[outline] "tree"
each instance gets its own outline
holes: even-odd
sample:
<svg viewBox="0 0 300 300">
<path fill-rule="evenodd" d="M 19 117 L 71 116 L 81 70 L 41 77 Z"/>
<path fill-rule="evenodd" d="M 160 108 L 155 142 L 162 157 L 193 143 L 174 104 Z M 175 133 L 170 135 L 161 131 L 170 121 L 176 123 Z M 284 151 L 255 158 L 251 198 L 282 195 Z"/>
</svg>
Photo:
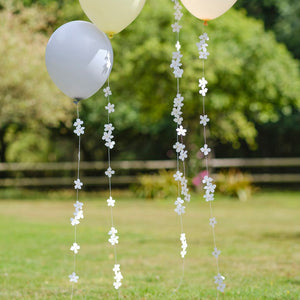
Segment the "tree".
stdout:
<svg viewBox="0 0 300 300">
<path fill-rule="evenodd" d="M 39 28 L 44 21 L 42 11 L 35 8 L 24 9 L 17 14 L 15 14 L 8 10 L 1 10 L 0 15 L 1 22 L 0 29 L 0 36 L 1 40 L 0 47 L 0 105 L 1 109 L 0 124 L 0 151 L 1 161 L 6 162 L 8 152 L 9 160 L 21 160 L 26 161 L 47 160 L 50 144 L 49 136 L 50 134 L 49 128 L 59 127 L 62 122 L 70 128 L 72 117 L 70 113 L 72 109 L 72 101 L 61 94 L 51 81 L 47 73 L 44 61 L 44 54 L 47 41 L 47 37 L 37 32 Z"/>
</svg>

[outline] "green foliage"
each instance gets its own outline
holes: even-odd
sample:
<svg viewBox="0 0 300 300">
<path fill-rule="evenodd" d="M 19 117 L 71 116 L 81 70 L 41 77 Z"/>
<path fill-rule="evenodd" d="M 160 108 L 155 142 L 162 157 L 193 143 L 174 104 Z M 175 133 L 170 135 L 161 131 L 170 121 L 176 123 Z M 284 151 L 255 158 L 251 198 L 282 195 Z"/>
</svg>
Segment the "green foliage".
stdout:
<svg viewBox="0 0 300 300">
<path fill-rule="evenodd" d="M 173 176 L 174 172 L 169 172 L 164 170 L 159 172 L 159 174 L 155 175 L 138 175 L 138 184 L 133 186 L 132 189 L 138 197 L 150 199 L 158 198 L 159 199 L 173 197 L 175 197 L 177 192 L 176 183 L 175 185 Z"/>
<path fill-rule="evenodd" d="M 238 0 L 236 7 L 242 7 L 246 9 L 249 15 L 263 20 L 265 24 L 266 29 L 270 29 L 274 31 L 278 40 L 279 41 L 285 43 L 290 51 L 294 54 L 295 57 L 300 58 L 300 50 L 299 46 L 300 42 L 300 2 L 297 0 L 254 0 L 250 1 L 246 0 Z"/>
<path fill-rule="evenodd" d="M 217 190 L 224 195 L 235 197 L 242 201 L 245 201 L 250 199 L 255 188 L 252 185 L 252 180 L 251 176 L 243 173 L 235 169 L 230 170 L 225 172 L 225 171 L 218 173 L 217 182 Z"/>
<path fill-rule="evenodd" d="M 49 151 L 47 145 L 49 142 L 50 133 L 48 129 L 60 126 L 61 122 L 66 123 L 70 128 L 72 117 L 71 112 L 73 107 L 71 100 L 62 95 L 52 82 L 47 73 L 44 58 L 45 49 L 48 38 L 38 32 L 43 21 L 44 12 L 35 8 L 21 10 L 17 15 L 7 10 L 0 11 L 0 17 L 1 21 L 0 30 L 1 43 L 0 44 L 0 104 L 1 108 L 0 129 L 0 141 L 1 161 L 6 161 L 6 150 L 11 151 L 7 156 L 14 161 L 28 160 L 29 158 L 25 158 L 25 153 L 32 152 L 30 159 L 37 160 L 39 159 L 46 160 Z M 36 153 L 36 159 L 32 158 Z M 32 144 L 36 144 L 33 149 Z"/>
</svg>

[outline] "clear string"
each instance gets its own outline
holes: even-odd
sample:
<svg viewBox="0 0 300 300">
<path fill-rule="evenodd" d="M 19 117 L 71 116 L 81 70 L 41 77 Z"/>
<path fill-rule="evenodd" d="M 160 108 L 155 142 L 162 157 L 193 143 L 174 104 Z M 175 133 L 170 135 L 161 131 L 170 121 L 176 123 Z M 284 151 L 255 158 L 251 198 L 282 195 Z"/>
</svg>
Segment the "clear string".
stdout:
<svg viewBox="0 0 300 300">
<path fill-rule="evenodd" d="M 81 142 L 81 137 L 79 134 L 78 139 L 78 145 L 77 164 L 77 177 L 79 180 L 80 170 L 80 160 Z M 74 228 L 74 243 L 77 243 L 77 226 L 75 223 Z M 73 257 L 74 255 L 73 268 L 73 272 L 76 273 L 76 254 L 74 251 Z M 76 101 L 76 105 L 77 119 L 79 119 L 79 101 Z M 71 298 L 71 300 L 73 299 L 74 293 L 74 280 L 72 283 Z M 79 191 L 80 190 L 76 189 L 76 201 L 79 201 Z"/>
<path fill-rule="evenodd" d="M 112 183 L 111 176 L 108 176 L 109 193 L 109 197 L 112 197 Z M 107 147 L 108 151 L 107 150 L 108 160 L 108 167 L 111 168 L 111 152 L 110 147 Z M 114 207 L 110 206 L 111 225 L 111 227 L 114 227 L 114 223 L 113 208 Z M 119 263 L 118 262 L 117 255 L 117 248 L 116 244 L 113 245 L 114 249 L 114 256 L 115 264 Z M 110 114 L 108 110 L 107 117 L 108 125 L 110 122 Z M 111 104 L 110 99 L 110 94 L 108 94 L 107 99 L 107 104 Z M 108 76 L 107 86 L 110 90 L 110 83 L 109 78 Z M 118 289 L 118 298 L 119 300 L 121 296 L 120 293 L 120 289 Z"/>
<path fill-rule="evenodd" d="M 214 248 L 217 248 L 216 240 L 215 227 L 211 225 L 212 229 L 213 243 Z M 210 177 L 209 170 L 208 161 L 208 157 L 209 156 L 205 155 L 205 169 L 208 177 Z M 205 96 L 202 95 L 202 112 L 204 116 L 206 113 L 205 100 Z M 203 126 L 203 132 L 204 144 L 207 144 L 207 135 L 206 126 Z M 210 218 L 213 218 L 214 214 L 213 215 L 213 210 L 212 201 L 209 201 L 210 214 Z M 205 59 L 202 59 L 202 70 L 203 78 L 205 78 Z M 216 263 L 217 273 L 220 274 L 219 261 L 219 257 L 216 257 Z M 219 291 L 217 288 L 217 294 L 216 299 L 218 300 L 219 296 Z M 202 33 L 206 32 L 205 31 L 204 28 L 205 24 L 203 22 L 203 26 Z"/>
</svg>

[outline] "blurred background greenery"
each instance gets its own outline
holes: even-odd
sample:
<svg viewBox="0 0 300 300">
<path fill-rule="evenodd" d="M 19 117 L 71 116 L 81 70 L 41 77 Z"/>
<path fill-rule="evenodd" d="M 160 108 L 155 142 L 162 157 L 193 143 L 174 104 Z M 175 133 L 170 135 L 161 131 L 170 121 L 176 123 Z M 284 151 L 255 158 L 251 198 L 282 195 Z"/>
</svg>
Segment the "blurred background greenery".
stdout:
<svg viewBox="0 0 300 300">
<path fill-rule="evenodd" d="M 206 75 L 211 93 L 208 98 L 207 109 L 211 119 L 209 138 L 215 157 L 280 157 L 299 156 L 300 152 L 300 78 L 299 74 L 300 42 L 300 2 L 295 0 L 279 0 L 250 1 L 239 0 L 233 9 L 220 18 L 212 22 L 206 29 L 211 37 L 209 47 L 211 55 L 206 65 Z M 57 27 L 71 20 L 86 19 L 77 0 L 0 0 L 0 96 L 0 162 L 29 162 L 72 161 L 76 155 L 72 125 L 76 106 L 56 88 L 47 73 L 44 61 L 45 47 L 50 36 Z M 117 105 L 113 119 L 115 125 L 117 146 L 113 151 L 114 160 L 135 159 L 167 159 L 175 157 L 171 147 L 175 140 L 173 123 L 170 115 L 172 103 L 175 93 L 175 80 L 169 66 L 175 41 L 170 27 L 173 20 L 172 2 L 148 0 L 138 19 L 125 30 L 112 39 L 115 58 L 111 75 L 112 101 Z M 184 114 L 189 133 L 186 141 L 192 157 L 196 157 L 196 153 L 202 143 L 198 120 L 200 111 L 200 103 L 197 82 L 201 69 L 201 63 L 197 58 L 197 48 L 195 44 L 202 29 L 202 23 L 186 12 L 182 21 L 183 27 L 181 36 L 183 56 L 184 76 L 181 82 L 185 99 Z M 103 126 L 106 120 L 104 95 L 101 91 L 91 98 L 82 102 L 81 115 L 86 127 L 82 145 L 83 161 L 106 160 L 106 150 L 101 141 Z"/>
</svg>

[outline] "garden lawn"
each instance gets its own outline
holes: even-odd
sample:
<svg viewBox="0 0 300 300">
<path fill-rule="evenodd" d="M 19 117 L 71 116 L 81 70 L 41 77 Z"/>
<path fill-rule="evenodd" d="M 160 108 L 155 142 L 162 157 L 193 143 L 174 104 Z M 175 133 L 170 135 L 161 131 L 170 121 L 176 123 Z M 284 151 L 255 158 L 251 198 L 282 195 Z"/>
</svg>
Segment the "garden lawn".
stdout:
<svg viewBox="0 0 300 300">
<path fill-rule="evenodd" d="M 119 261 L 124 278 L 120 293 L 120 299 L 216 299 L 216 289 L 213 278 L 216 274 L 215 258 L 210 254 L 213 250 L 211 228 L 208 224 L 209 214 L 209 205 L 198 196 L 194 194 L 184 217 L 184 228 L 187 237 L 188 249 L 185 265 L 185 276 L 179 291 L 174 291 L 180 282 L 182 271 L 182 262 L 180 256 L 180 228 L 178 216 L 174 212 L 174 199 L 150 201 L 132 198 L 129 194 L 115 193 L 117 204 L 114 209 L 115 225 L 119 232 L 120 242 L 117 248 Z M 220 261 L 221 272 L 226 278 L 227 287 L 224 295 L 220 295 L 218 299 L 300 299 L 300 192 L 260 192 L 247 202 L 242 202 L 219 195 L 213 205 L 218 224 L 216 226 L 217 246 L 221 250 Z M 12 200 L 2 196 L 0 191 L 0 299 L 70 299 L 71 289 L 67 276 L 73 272 L 73 253 L 69 249 L 74 239 L 74 229 L 69 222 L 74 210 L 72 201 L 61 192 L 52 196 L 40 194 L 32 200 L 25 196 Z M 108 232 L 111 226 L 109 209 L 106 205 L 106 196 L 94 194 L 82 194 L 80 200 L 84 202 L 85 218 L 77 228 L 77 240 L 81 247 L 77 259 L 77 272 L 80 277 L 73 299 L 118 299 L 118 293 L 113 288 L 113 248 L 108 242 Z"/>
</svg>

